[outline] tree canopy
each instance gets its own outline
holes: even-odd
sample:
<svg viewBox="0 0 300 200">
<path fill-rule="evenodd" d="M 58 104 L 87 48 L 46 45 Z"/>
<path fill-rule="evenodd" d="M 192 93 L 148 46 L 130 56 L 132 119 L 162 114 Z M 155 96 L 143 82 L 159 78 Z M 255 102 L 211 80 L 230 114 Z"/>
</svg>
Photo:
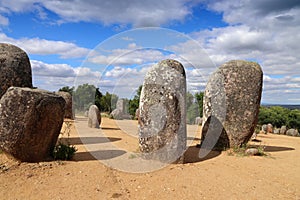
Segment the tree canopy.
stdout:
<svg viewBox="0 0 300 200">
<path fill-rule="evenodd" d="M 288 126 L 288 128 L 295 128 L 300 129 L 300 110 L 296 109 L 292 110 L 279 106 L 266 107 L 262 106 L 260 108 L 258 119 L 258 124 L 262 125 L 265 124 L 271 123 L 275 127 Z"/>
</svg>

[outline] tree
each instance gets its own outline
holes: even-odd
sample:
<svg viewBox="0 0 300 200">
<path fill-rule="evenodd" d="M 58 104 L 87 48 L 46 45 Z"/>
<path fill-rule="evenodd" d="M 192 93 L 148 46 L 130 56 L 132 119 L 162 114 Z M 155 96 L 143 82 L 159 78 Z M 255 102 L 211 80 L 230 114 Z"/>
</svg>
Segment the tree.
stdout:
<svg viewBox="0 0 300 200">
<path fill-rule="evenodd" d="M 79 85 L 74 93 L 74 100 L 75 108 L 80 111 L 83 111 L 88 109 L 90 105 L 95 104 L 95 97 L 96 89 L 97 89 L 94 85 L 90 85 L 86 83 L 87 84 Z"/>
<path fill-rule="evenodd" d="M 197 105 L 197 103 L 193 103 L 190 107 L 187 108 L 187 114 L 186 116 L 188 125 L 189 124 L 194 124 L 196 117 L 200 116 L 199 115 L 198 103 Z"/>
<path fill-rule="evenodd" d="M 95 105 L 100 109 L 98 110 L 103 111 L 104 110 L 102 105 L 101 104 L 101 99 L 103 95 L 102 94 L 99 90 L 99 88 L 96 88 L 95 95 Z"/>
<path fill-rule="evenodd" d="M 59 91 L 67 92 L 71 94 L 69 95 L 73 95 L 74 91 L 74 87 L 72 87 L 70 88 L 69 86 L 65 86 L 61 88 L 60 87 Z"/>
<path fill-rule="evenodd" d="M 101 97 L 100 102 L 101 107 L 101 111 L 107 112 L 111 113 L 114 108 L 115 110 L 116 103 L 118 99 L 118 96 L 114 94 L 110 94 L 109 92 L 105 92 L 107 93 Z"/>
<path fill-rule="evenodd" d="M 204 92 L 198 92 L 200 93 L 195 93 L 195 97 L 198 104 L 199 113 L 200 117 L 203 117 L 203 106 Z"/>
<path fill-rule="evenodd" d="M 296 110 L 291 110 L 289 114 L 288 113 L 287 126 L 290 128 L 295 128 L 299 130 L 300 130 L 300 110 L 294 109 Z"/>
</svg>

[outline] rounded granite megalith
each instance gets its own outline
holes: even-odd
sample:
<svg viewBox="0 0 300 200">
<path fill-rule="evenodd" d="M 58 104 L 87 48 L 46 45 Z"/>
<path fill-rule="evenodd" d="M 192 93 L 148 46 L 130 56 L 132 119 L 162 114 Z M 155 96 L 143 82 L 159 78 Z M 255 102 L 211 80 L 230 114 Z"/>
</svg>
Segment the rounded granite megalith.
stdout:
<svg viewBox="0 0 300 200">
<path fill-rule="evenodd" d="M 95 105 L 91 105 L 88 112 L 88 127 L 95 128 L 99 128 L 101 123 L 101 114 L 97 106 Z"/>
<path fill-rule="evenodd" d="M 51 154 L 59 136 L 63 121 L 65 104 L 65 100 L 60 96 L 43 90 L 26 88 L 10 87 L 0 100 L 0 146 L 3 151 L 11 155 L 18 160 L 29 162 L 37 162 L 47 160 Z"/>
<path fill-rule="evenodd" d="M 139 127 L 139 147 L 145 158 L 159 160 L 163 162 L 183 162 L 183 154 L 186 149 L 186 79 L 184 67 L 178 61 L 172 60 L 163 60 L 151 68 L 146 75 L 141 93 L 139 111 L 139 117 L 138 121 Z"/>
<path fill-rule="evenodd" d="M 32 86 L 32 75 L 30 62 L 28 57 L 26 53 L 21 49 L 20 48 L 10 44 L 0 43 L 0 98 L 1 98 L 8 88 L 12 86 L 21 87 L 27 87 L 31 88 Z"/>
<path fill-rule="evenodd" d="M 72 106 L 72 95 L 70 93 L 62 91 L 58 91 L 60 92 L 57 92 L 57 94 L 63 97 L 66 102 L 65 111 L 64 118 L 73 119 L 74 119 L 74 114 Z"/>
<path fill-rule="evenodd" d="M 253 134 L 257 123 L 262 91 L 263 75 L 261 68 L 258 63 L 239 60 L 234 60 L 224 64 L 215 72 L 211 76 L 208 82 L 205 90 L 203 106 L 203 125 L 201 143 L 204 148 L 209 148 L 222 149 L 229 147 L 236 147 L 241 145 L 247 143 Z"/>
</svg>

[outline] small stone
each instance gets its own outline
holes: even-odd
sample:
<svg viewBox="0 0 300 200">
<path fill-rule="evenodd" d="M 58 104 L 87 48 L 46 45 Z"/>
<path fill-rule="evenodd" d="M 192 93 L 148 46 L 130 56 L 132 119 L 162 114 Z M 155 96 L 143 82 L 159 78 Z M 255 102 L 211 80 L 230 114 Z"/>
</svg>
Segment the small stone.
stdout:
<svg viewBox="0 0 300 200">
<path fill-rule="evenodd" d="M 267 131 L 265 132 L 269 133 L 273 133 L 273 125 L 269 123 L 267 126 Z"/>
<path fill-rule="evenodd" d="M 254 155 L 252 156 L 257 155 L 259 154 L 259 153 L 258 149 L 254 148 L 249 148 L 245 150 L 245 154 L 250 155 Z"/>
<path fill-rule="evenodd" d="M 287 127 L 286 126 L 282 126 L 280 129 L 280 134 L 281 134 L 285 135 L 287 130 Z"/>
<path fill-rule="evenodd" d="M 195 119 L 195 123 L 193 124 L 197 125 L 201 125 L 203 120 L 202 119 L 201 117 L 196 117 Z"/>
</svg>

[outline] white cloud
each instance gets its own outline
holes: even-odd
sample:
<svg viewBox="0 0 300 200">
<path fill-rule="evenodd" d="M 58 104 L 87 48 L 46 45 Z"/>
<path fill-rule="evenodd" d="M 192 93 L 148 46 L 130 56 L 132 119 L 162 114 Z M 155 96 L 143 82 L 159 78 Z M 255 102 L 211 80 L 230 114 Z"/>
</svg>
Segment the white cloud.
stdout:
<svg viewBox="0 0 300 200">
<path fill-rule="evenodd" d="M 0 33 L 0 42 L 13 44 L 23 49 L 28 53 L 30 54 L 43 55 L 60 55 L 60 57 L 65 59 L 68 58 L 74 58 L 86 56 L 89 51 L 90 50 L 85 48 L 79 47 L 73 43 L 60 41 L 48 40 L 37 38 L 26 38 L 16 39 L 9 37 L 3 33 Z"/>
<path fill-rule="evenodd" d="M 138 64 L 139 65 L 144 64 L 149 62 L 153 62 L 161 60 L 166 59 L 166 57 L 160 50 L 154 49 L 142 49 L 144 48 L 138 46 L 134 43 L 130 43 L 127 48 L 121 49 L 114 49 L 110 51 L 108 55 L 99 54 L 96 49 L 95 51 L 90 54 L 88 61 L 92 63 L 99 64 L 108 65 L 121 66 Z"/>
<path fill-rule="evenodd" d="M 101 73 L 97 71 L 93 71 L 89 68 L 83 67 L 76 67 L 76 68 L 66 64 L 50 64 L 35 60 L 31 60 L 32 71 L 33 75 L 33 79 L 34 85 L 40 88 L 51 90 L 57 90 L 64 86 L 75 86 L 80 85 L 86 83 L 92 84 L 96 86 L 98 85 L 100 81 Z"/>
<path fill-rule="evenodd" d="M 141 0 L 125 0 L 121 1 L 117 0 L 109 0 L 95 1 L 91 0 L 83 1 L 72 0 L 66 1 L 55 0 L 51 1 L 43 1 L 25 0 L 21 1 L 15 0 L 5 0 L 0 3 L 1 8 L 6 10 L 6 12 L 23 12 L 37 10 L 40 12 L 43 7 L 57 14 L 61 18 L 59 22 L 64 22 L 95 21 L 103 23 L 104 25 L 119 24 L 131 24 L 135 27 L 154 26 L 159 26 L 174 21 L 183 21 L 187 16 L 191 14 L 191 7 L 188 5 L 194 1 L 188 0 L 175 0 L 171 1 L 167 0 L 161 0 L 158 2 L 151 0 L 139 1 Z"/>
<path fill-rule="evenodd" d="M 300 47 L 298 44 L 300 40 L 300 3 L 292 0 L 283 1 L 277 0 L 256 0 L 252 1 L 244 0 L 222 1 L 208 1 L 208 8 L 223 14 L 223 20 L 229 24 L 228 26 L 204 30 L 190 34 L 191 36 L 199 42 L 204 47 L 211 58 L 218 66 L 230 60 L 236 59 L 253 60 L 259 62 L 264 72 L 264 81 L 263 100 L 266 102 L 273 102 L 288 101 L 290 94 L 292 99 L 300 99 L 299 84 L 298 78 L 300 75 Z M 274 98 L 275 94 L 279 97 Z"/>
</svg>

